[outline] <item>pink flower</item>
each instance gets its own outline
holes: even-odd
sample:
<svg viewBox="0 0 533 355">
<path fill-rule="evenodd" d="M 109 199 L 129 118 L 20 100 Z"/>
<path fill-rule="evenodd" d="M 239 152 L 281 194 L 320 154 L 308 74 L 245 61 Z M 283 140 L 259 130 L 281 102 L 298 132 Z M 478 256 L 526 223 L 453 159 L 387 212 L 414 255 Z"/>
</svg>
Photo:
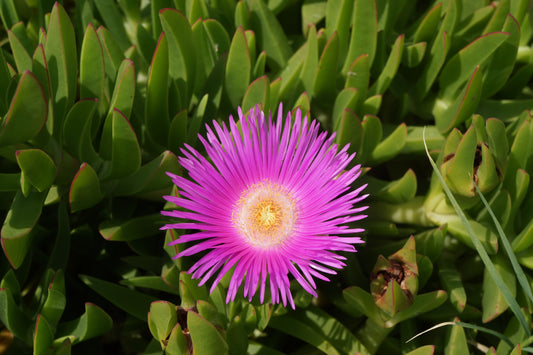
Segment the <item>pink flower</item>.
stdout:
<svg viewBox="0 0 533 355">
<path fill-rule="evenodd" d="M 162 229 L 182 229 L 185 233 L 170 244 L 194 242 L 174 258 L 206 252 L 188 271 L 203 284 L 217 273 L 211 288 L 211 292 L 227 272 L 234 268 L 227 295 L 226 302 L 233 301 L 244 280 L 244 296 L 251 300 L 259 286 L 261 303 L 264 302 L 266 284 L 269 283 L 272 302 L 294 305 L 289 285 L 289 273 L 308 292 L 316 297 L 316 278 L 329 281 L 325 274 L 336 274 L 335 269 L 343 268 L 345 257 L 335 252 L 356 252 L 353 245 L 364 242 L 353 234 L 365 231 L 347 224 L 363 219 L 367 215 L 359 214 L 367 208 L 353 206 L 368 196 L 360 194 L 366 185 L 355 189 L 350 187 L 360 174 L 360 164 L 345 171 L 354 156 L 347 153 L 348 146 L 340 149 L 333 143 L 334 135 L 319 131 L 319 123 L 315 120 L 309 122 L 298 109 L 292 121 L 290 112 L 283 122 L 281 104 L 275 123 L 257 107 L 245 116 L 239 107 L 239 122 L 230 117 L 229 127 L 213 121 L 212 127 L 207 126 L 207 138 L 199 137 L 206 151 L 208 159 L 187 144 L 179 163 L 188 171 L 189 179 L 169 173 L 181 197 L 165 196 L 167 200 L 179 206 L 180 210 L 162 211 L 163 215 L 175 217 L 184 220 L 177 223 L 165 225 Z"/>
</svg>

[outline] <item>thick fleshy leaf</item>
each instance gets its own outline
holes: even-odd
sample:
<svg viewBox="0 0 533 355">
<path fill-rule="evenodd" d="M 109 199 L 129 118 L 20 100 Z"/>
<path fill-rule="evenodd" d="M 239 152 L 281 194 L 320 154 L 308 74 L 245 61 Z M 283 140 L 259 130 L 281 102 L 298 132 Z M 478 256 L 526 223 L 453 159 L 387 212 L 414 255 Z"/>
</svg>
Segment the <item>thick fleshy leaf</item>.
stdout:
<svg viewBox="0 0 533 355">
<path fill-rule="evenodd" d="M 339 53 L 339 40 L 337 35 L 335 32 L 330 38 L 325 46 L 320 58 L 315 79 L 314 77 L 313 90 L 314 96 L 322 100 L 334 100 L 334 95 L 336 91 L 335 80 L 331 79 L 336 77 L 337 69 L 337 64 Z"/>
<path fill-rule="evenodd" d="M 180 272 L 179 282 L 180 294 L 182 303 L 181 306 L 188 309 L 194 307 L 197 301 L 202 300 L 208 300 L 208 293 L 205 285 L 198 287 L 199 280 L 193 280 L 191 275 L 184 272 Z"/>
<path fill-rule="evenodd" d="M 500 31 L 502 28 L 507 17 L 509 13 L 511 0 L 503 0 L 499 2 L 499 3 L 493 15 L 484 30 L 482 34 L 487 34 L 491 32 Z"/>
<path fill-rule="evenodd" d="M 350 0 L 334 0 L 332 1 L 327 1 L 326 4 L 325 29 L 325 34 L 327 38 L 331 37 L 336 30 L 339 38 L 340 50 L 340 58 L 345 58 L 348 48 L 348 40 L 351 23 L 351 19 L 353 11 L 354 2 Z"/>
<path fill-rule="evenodd" d="M 65 284 L 64 272 L 61 269 L 54 273 L 50 268 L 48 271 L 52 278 L 46 290 L 46 299 L 41 309 L 41 315 L 45 317 L 50 327 L 55 330 L 56 327 L 62 315 L 66 305 Z"/>
<path fill-rule="evenodd" d="M 62 201 L 58 206 L 57 219 L 57 230 L 56 239 L 52 250 L 50 254 L 49 263 L 50 268 L 57 270 L 61 269 L 65 270 L 70 254 L 70 242 L 71 234 L 68 207 L 66 201 Z"/>
<path fill-rule="evenodd" d="M 117 307 L 123 310 L 133 316 L 145 322 L 151 303 L 158 300 L 154 297 L 114 283 L 96 278 L 86 275 L 80 275 L 80 277 L 85 284 Z"/>
<path fill-rule="evenodd" d="M 382 126 L 380 120 L 376 116 L 370 115 L 365 115 L 362 124 L 363 132 L 363 136 L 361 148 L 356 157 L 357 160 L 361 162 L 365 162 L 372 153 L 378 144 L 381 140 L 382 136 Z"/>
<path fill-rule="evenodd" d="M 76 94 L 77 84 L 77 71 L 78 67 L 75 35 L 73 26 L 63 6 L 56 2 L 51 13 L 47 33 L 47 38 L 44 46 L 46 59 L 49 69 L 52 92 L 52 96 L 54 123 L 53 132 L 54 136 L 61 138 L 63 125 L 63 120 L 70 107 L 74 102 Z"/>
<path fill-rule="evenodd" d="M 413 42 L 416 43 L 423 42 L 427 42 L 431 41 L 434 37 L 439 25 L 441 15 L 442 7 L 442 3 L 437 3 L 434 7 L 430 9 L 422 19 L 415 32 L 413 36 Z"/>
<path fill-rule="evenodd" d="M 489 273 L 485 269 L 483 281 L 482 306 L 483 313 L 482 316 L 482 321 L 485 323 L 490 321 L 503 313 L 509 306 L 496 284 L 492 279 Z M 513 271 L 507 260 L 500 256 L 495 256 L 491 258 L 497 271 L 501 276 L 510 291 L 512 296 L 516 297 L 516 279 Z"/>
<path fill-rule="evenodd" d="M 209 98 L 208 94 L 205 94 L 200 101 L 197 106 L 193 116 L 189 122 L 189 126 L 187 132 L 187 141 L 192 143 L 197 141 L 198 134 L 204 121 L 205 114 Z M 191 145 L 195 145 L 194 143 Z"/>
<path fill-rule="evenodd" d="M 473 179 L 473 172 L 477 141 L 475 128 L 472 125 L 463 136 L 452 158 L 443 164 L 441 168 L 443 174 L 450 188 L 453 192 L 467 197 L 471 197 L 475 196 L 475 191 Z"/>
<path fill-rule="evenodd" d="M 8 30 L 8 37 L 10 45 L 18 72 L 21 73 L 32 69 L 32 59 L 30 54 L 25 47 L 21 41 L 13 31 Z"/>
<path fill-rule="evenodd" d="M 313 25 L 311 25 L 308 32 L 307 39 L 307 45 L 305 46 L 306 54 L 300 73 L 300 78 L 302 82 L 303 86 L 305 90 L 309 96 L 313 96 L 313 84 L 317 73 L 319 57 L 317 37 L 316 27 Z"/>
<path fill-rule="evenodd" d="M 70 187 L 69 196 L 70 211 L 75 212 L 92 207 L 102 200 L 103 196 L 100 189 L 100 185 L 98 177 L 93 168 L 87 163 L 82 163 L 79 170 L 74 178 Z"/>
<path fill-rule="evenodd" d="M 286 67 L 287 62 L 291 55 L 291 50 L 286 35 L 277 19 L 263 1 L 259 1 L 247 0 L 246 2 L 251 12 L 251 23 L 252 27 L 256 33 L 260 50 L 267 52 L 267 62 L 270 68 L 275 72 Z"/>
<path fill-rule="evenodd" d="M 129 40 L 126 31 L 124 27 L 124 22 L 121 20 L 123 16 L 122 15 L 119 8 L 115 2 L 111 2 L 104 0 L 94 0 L 94 4 L 99 13 L 102 18 L 105 25 L 109 30 L 117 41 L 118 44 L 124 52 L 129 46 L 130 41 Z"/>
<path fill-rule="evenodd" d="M 346 74 L 352 65 L 353 61 L 361 55 L 367 54 L 370 65 L 373 63 L 377 45 L 377 38 L 378 26 L 376 2 L 373 0 L 369 1 L 356 1 L 353 6 L 352 25 L 352 32 L 348 52 L 341 73 Z M 365 32 L 364 36 L 359 35 Z"/>
<path fill-rule="evenodd" d="M 469 80 L 462 91 L 449 106 L 445 102 L 444 105 L 445 109 L 441 111 L 440 108 L 438 112 L 434 112 L 437 128 L 443 133 L 448 132 L 452 129 L 468 119 L 473 114 L 477 107 L 480 100 L 482 87 L 482 74 L 477 66 Z"/>
<path fill-rule="evenodd" d="M 34 349 L 33 350 L 33 354 L 44 354 L 48 353 L 53 342 L 54 338 L 53 330 L 51 326 L 43 315 L 39 314 L 37 318 L 34 331 L 33 344 Z"/>
<path fill-rule="evenodd" d="M 357 110 L 356 104 L 360 101 L 359 95 L 359 91 L 352 87 L 345 87 L 337 96 L 333 107 L 332 120 L 332 127 L 338 128 L 341 120 L 344 115 L 346 109 L 356 112 Z"/>
<path fill-rule="evenodd" d="M 33 325 L 31 320 L 23 313 L 15 302 L 9 289 L 0 288 L 0 320 L 14 335 L 23 340 L 26 344 L 31 345 L 32 341 L 32 335 Z"/>
<path fill-rule="evenodd" d="M 39 191 L 42 192 L 48 189 L 52 184 L 56 175 L 56 166 L 50 156 L 40 149 L 27 149 L 17 151 L 16 155 L 17 161 L 24 177 L 26 179 Z"/>
<path fill-rule="evenodd" d="M 155 338 L 161 342 L 167 339 L 171 332 L 174 327 L 176 326 L 178 318 L 177 311 L 177 307 L 173 304 L 169 302 L 165 301 L 155 301 L 150 306 L 150 310 L 148 313 L 148 323 L 150 331 Z"/>
<path fill-rule="evenodd" d="M 162 32 L 158 41 L 156 49 L 153 55 L 148 78 L 148 83 L 146 91 L 145 116 L 146 127 L 149 135 L 155 142 L 164 143 L 168 134 L 169 125 L 168 96 L 169 57 L 167 40 L 165 32 Z"/>
<path fill-rule="evenodd" d="M 3 249 L 6 256 L 12 267 L 16 269 L 22 265 L 30 246 L 31 238 L 31 232 L 40 217 L 47 192 L 38 192 L 34 190 L 26 197 L 22 194 L 22 191 L 18 191 L 4 221 L 1 231 L 1 240 Z"/>
<path fill-rule="evenodd" d="M 186 110 L 182 110 L 175 115 L 170 124 L 168 135 L 168 149 L 174 153 L 178 153 L 184 144 L 187 140 L 187 134 L 188 118 Z"/>
<path fill-rule="evenodd" d="M 394 325 L 406 320 L 431 311 L 441 306 L 447 299 L 447 293 L 442 290 L 434 291 L 417 295 L 414 299 L 413 303 L 410 307 L 405 310 L 401 311 L 394 316 L 389 322 L 390 325 Z"/>
<path fill-rule="evenodd" d="M 270 84 L 267 76 L 265 75 L 255 80 L 250 84 L 245 93 L 241 107 L 244 112 L 248 111 L 256 105 L 259 104 L 261 105 L 264 112 L 268 112 L 269 108 L 268 105 L 270 101 Z"/>
<path fill-rule="evenodd" d="M 314 307 L 310 307 L 304 312 L 294 312 L 280 317 L 276 317 L 271 320 L 271 326 L 275 328 L 283 331 L 310 344 L 328 354 L 367 354 L 368 352 L 360 341 L 344 325 L 321 309 Z"/>
<path fill-rule="evenodd" d="M 127 221 L 114 221 L 110 220 L 102 223 L 99 228 L 99 231 L 104 239 L 112 241 L 128 241 L 147 237 L 159 233 L 159 228 L 165 224 L 165 218 L 157 214 L 155 215 L 146 215 L 138 218 L 134 218 Z"/>
<path fill-rule="evenodd" d="M 415 197 L 417 189 L 417 183 L 416 176 L 413 170 L 409 169 L 400 179 L 392 181 L 388 183 L 384 186 L 379 189 L 375 194 L 376 197 L 385 201 L 393 203 L 399 203 L 409 201 Z"/>
<path fill-rule="evenodd" d="M 280 101 L 287 102 L 291 102 L 295 100 L 298 96 L 296 92 L 298 87 L 301 86 L 301 82 L 299 79 L 300 75 L 299 74 L 302 68 L 305 57 L 306 51 L 307 43 L 304 43 L 288 61 L 287 65 L 280 74 L 279 87 L 279 97 Z"/>
<path fill-rule="evenodd" d="M 215 53 L 218 59 L 225 53 L 229 51 L 230 45 L 230 37 L 226 30 L 221 23 L 216 20 L 212 19 L 208 19 L 203 22 L 205 27 L 208 37 L 211 43 L 211 47 L 215 49 Z"/>
<path fill-rule="evenodd" d="M 441 72 L 439 80 L 439 85 L 441 89 L 441 98 L 447 101 L 451 101 L 457 94 L 461 88 L 471 77 L 471 73 L 476 71 L 480 64 L 484 63 L 509 36 L 509 33 L 499 32 L 488 34 L 479 38 L 464 48 L 448 61 L 446 65 Z"/>
<path fill-rule="evenodd" d="M 10 28 L 20 21 L 17 11 L 15 2 L 5 1 L 7 2 L 2 2 L 0 6 L 0 17 L 4 26 L 4 28 Z"/>
<path fill-rule="evenodd" d="M 241 0 L 236 4 L 235 11 L 235 26 L 236 28 L 241 27 L 246 30 L 250 28 L 250 13 L 248 7 L 245 2 Z"/>
<path fill-rule="evenodd" d="M 124 58 L 124 54 L 116 41 L 108 29 L 102 26 L 100 26 L 97 31 L 102 47 L 104 55 L 106 77 L 110 79 L 112 83 L 114 83 L 118 69 L 120 65 Z"/>
<path fill-rule="evenodd" d="M 433 345 L 425 345 L 427 346 L 422 346 L 418 348 L 415 350 L 411 351 L 405 355 L 433 355 L 435 351 L 435 346 Z"/>
<path fill-rule="evenodd" d="M 356 58 L 351 65 L 346 75 L 345 87 L 350 87 L 354 88 L 359 91 L 358 100 L 355 107 L 357 107 L 367 98 L 367 94 L 369 86 L 370 76 L 370 63 L 368 54 L 363 54 Z M 357 113 L 361 113 L 358 110 Z"/>
<path fill-rule="evenodd" d="M 80 161 L 84 161 L 96 167 L 101 164 L 102 160 L 95 151 L 92 140 L 92 134 L 93 120 L 98 107 L 98 102 L 94 99 L 87 99 L 76 102 L 67 115 L 64 126 L 64 135 L 63 139 L 66 150 Z"/>
<path fill-rule="evenodd" d="M 367 116 L 368 115 L 373 116 L 377 115 L 380 109 L 382 103 L 382 99 L 383 99 L 382 95 L 374 95 L 376 96 L 371 96 L 366 99 L 363 103 L 361 110 L 363 115 Z"/>
<path fill-rule="evenodd" d="M 462 7 L 458 0 L 448 1 L 444 19 L 441 24 L 436 37 L 430 50 L 428 62 L 426 64 L 422 73 L 418 79 L 417 85 L 415 87 L 415 94 L 417 98 L 422 99 L 427 95 L 445 62 L 446 57 L 450 48 L 450 39 L 453 35 L 454 30 L 459 17 L 459 11 Z"/>
<path fill-rule="evenodd" d="M 518 50 L 520 38 L 520 28 L 518 23 L 514 17 L 509 14 L 503 27 L 503 32 L 510 34 L 505 41 L 496 49 L 485 72 L 483 92 L 483 97 L 489 97 L 498 92 L 505 84 L 513 71 Z"/>
<path fill-rule="evenodd" d="M 449 233 L 466 245 L 474 249 L 474 245 L 459 216 L 455 215 L 441 215 L 430 212 L 428 214 L 428 218 L 438 225 L 441 225 L 447 223 Z M 489 255 L 496 254 L 498 247 L 498 237 L 494 232 L 477 222 L 472 220 L 469 220 L 470 225 L 478 237 L 481 243 Z"/>
<path fill-rule="evenodd" d="M 113 325 L 113 320 L 106 312 L 99 307 L 91 303 L 85 303 L 85 313 L 79 318 L 60 324 L 56 332 L 57 340 L 61 340 L 65 338 L 69 338 L 72 344 L 78 343 L 104 334 L 110 331 Z M 125 299 L 124 302 L 127 303 L 130 299 Z"/>
<path fill-rule="evenodd" d="M 120 196 L 125 195 L 142 194 L 143 197 L 150 198 L 153 194 L 158 200 L 163 193 L 169 194 L 172 184 L 166 172 L 178 174 L 181 168 L 175 155 L 167 150 L 153 160 L 140 168 L 137 172 L 130 176 L 120 180 L 120 182 L 112 192 L 112 194 Z"/>
<path fill-rule="evenodd" d="M 238 106 L 241 101 L 250 82 L 250 77 L 252 66 L 247 41 L 242 27 L 238 27 L 236 31 L 230 45 L 225 73 L 226 80 L 224 80 L 225 89 L 231 104 L 234 108 Z"/>
<path fill-rule="evenodd" d="M 82 44 L 80 58 L 80 98 L 97 98 L 100 102 L 104 102 L 105 74 L 105 69 L 103 49 L 95 29 L 91 23 L 86 30 Z"/>
<path fill-rule="evenodd" d="M 21 75 L 6 116 L 2 123 L 0 133 L 0 146 L 22 143 L 34 137 L 42 128 L 46 122 L 48 109 L 44 92 L 41 85 L 34 75 L 31 72 L 27 71 Z"/>
<path fill-rule="evenodd" d="M 444 289 L 448 292 L 450 301 L 460 314 L 464 310 L 467 300 L 466 292 L 461 279 L 461 276 L 454 264 L 455 260 L 451 255 L 446 253 L 441 255 L 441 259 L 439 261 L 439 278 Z"/>
<path fill-rule="evenodd" d="M 195 45 L 191 27 L 186 17 L 181 13 L 173 9 L 163 9 L 159 14 L 163 29 L 167 37 L 169 54 L 169 71 L 170 77 L 176 81 L 181 104 L 183 104 L 178 109 L 186 108 L 193 90 L 195 79 L 196 64 Z"/>
<path fill-rule="evenodd" d="M 404 123 L 402 123 L 388 136 L 375 147 L 370 156 L 369 159 L 373 164 L 377 164 L 391 159 L 395 156 L 400 153 L 405 143 L 407 136 L 407 125 Z"/>
<path fill-rule="evenodd" d="M 159 276 L 139 276 L 121 280 L 120 284 L 127 286 L 130 286 L 140 288 L 144 288 L 153 290 L 166 292 L 172 294 L 179 295 L 178 290 L 170 286 Z"/>
<path fill-rule="evenodd" d="M 187 323 L 191 338 L 194 354 L 218 354 L 223 355 L 228 353 L 228 346 L 224 338 L 212 324 L 207 321 L 202 317 L 192 310 L 187 313 Z"/>
<path fill-rule="evenodd" d="M 380 95 L 384 93 L 391 83 L 397 71 L 399 66 L 402 59 L 404 46 L 404 35 L 400 35 L 396 40 L 392 48 L 388 59 L 385 65 L 382 69 L 379 76 L 369 90 L 369 95 Z"/>
<path fill-rule="evenodd" d="M 467 341 L 463 327 L 457 325 L 453 325 L 450 329 L 447 338 L 446 342 L 446 346 L 444 350 L 444 355 L 460 354 L 464 354 L 469 353 L 469 349 Z"/>
<path fill-rule="evenodd" d="M 348 303 L 350 307 L 355 309 L 359 312 L 365 315 L 372 320 L 378 324 L 383 324 L 382 313 L 380 309 L 376 305 L 372 296 L 367 292 L 357 286 L 353 286 L 348 288 L 343 291 L 343 297 Z"/>
<path fill-rule="evenodd" d="M 426 52 L 427 44 L 426 42 L 420 42 L 410 45 L 406 46 L 403 55 L 402 59 L 402 63 L 408 67 L 412 68 L 418 66 L 422 61 Z"/>
<path fill-rule="evenodd" d="M 108 116 L 104 124 L 101 140 L 100 149 L 100 153 L 104 159 L 111 161 L 104 161 L 102 175 L 105 179 L 118 178 L 128 176 L 134 173 L 140 168 L 141 160 L 141 151 L 136 134 L 127 118 L 119 110 L 115 109 Z"/>
<path fill-rule="evenodd" d="M 129 59 L 124 59 L 118 68 L 116 81 L 109 107 L 110 113 L 114 109 L 118 109 L 126 118 L 130 119 L 132 110 L 135 93 L 135 64 Z"/>
<path fill-rule="evenodd" d="M 12 76 L 3 53 L 4 52 L 0 51 L 0 113 L 3 115 L 7 110 L 8 104 L 6 95 L 8 87 L 8 84 Z"/>
<path fill-rule="evenodd" d="M 178 355 L 185 354 L 189 351 L 188 348 L 188 340 L 185 335 L 179 323 L 173 328 L 168 339 L 167 347 L 165 348 L 165 352 L 169 355 Z"/>
</svg>

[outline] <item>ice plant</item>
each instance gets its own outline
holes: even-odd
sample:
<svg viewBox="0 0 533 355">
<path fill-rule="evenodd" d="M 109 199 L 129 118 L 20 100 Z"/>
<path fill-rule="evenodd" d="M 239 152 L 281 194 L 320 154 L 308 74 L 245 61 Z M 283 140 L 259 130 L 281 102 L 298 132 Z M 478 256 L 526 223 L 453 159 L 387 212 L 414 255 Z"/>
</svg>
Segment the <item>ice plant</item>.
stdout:
<svg viewBox="0 0 533 355">
<path fill-rule="evenodd" d="M 218 272 L 211 288 L 211 292 L 227 272 L 234 268 L 227 295 L 226 302 L 232 301 L 244 279 L 244 296 L 251 300 L 259 286 L 261 304 L 264 300 L 266 284 L 269 280 L 272 303 L 294 304 L 289 285 L 289 273 L 309 293 L 316 296 L 314 278 L 329 281 L 325 274 L 335 274 L 335 270 L 344 267 L 345 257 L 335 252 L 356 252 L 353 244 L 362 243 L 362 239 L 352 234 L 364 231 L 349 224 L 365 217 L 361 212 L 367 208 L 353 206 L 367 196 L 361 194 L 365 185 L 352 190 L 351 185 L 361 173 L 360 165 L 345 170 L 355 154 L 347 154 L 347 146 L 339 150 L 333 142 L 334 135 L 319 131 L 319 122 L 302 119 L 299 109 L 292 120 L 290 111 L 284 121 L 281 104 L 275 122 L 257 107 L 246 115 L 238 108 L 239 122 L 230 117 L 229 126 L 213 121 L 212 127 L 207 126 L 207 138 L 199 137 L 206 151 L 207 159 L 188 144 L 183 148 L 180 163 L 187 171 L 190 179 L 169 173 L 179 192 L 179 197 L 165 196 L 167 200 L 179 206 L 178 210 L 161 212 L 165 215 L 183 219 L 177 223 L 165 225 L 162 229 L 181 229 L 187 231 L 171 244 L 194 242 L 174 258 L 206 252 L 189 270 L 193 278 L 201 279 L 201 285 Z"/>
</svg>

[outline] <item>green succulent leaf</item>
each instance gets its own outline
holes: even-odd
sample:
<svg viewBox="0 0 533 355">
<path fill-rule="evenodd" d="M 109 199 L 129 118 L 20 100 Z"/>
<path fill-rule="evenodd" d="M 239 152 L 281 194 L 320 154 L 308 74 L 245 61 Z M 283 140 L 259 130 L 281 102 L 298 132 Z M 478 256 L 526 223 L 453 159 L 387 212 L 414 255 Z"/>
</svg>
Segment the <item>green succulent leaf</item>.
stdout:
<svg viewBox="0 0 533 355">
<path fill-rule="evenodd" d="M 8 37 L 10 45 L 18 72 L 30 71 L 32 67 L 32 59 L 30 54 L 22 42 L 12 30 L 8 30 Z"/>
<path fill-rule="evenodd" d="M 313 90 L 314 96 L 322 100 L 328 101 L 329 100 L 334 100 L 333 94 L 335 93 L 335 81 L 330 79 L 334 77 L 337 70 L 337 64 L 339 53 L 339 40 L 337 35 L 335 32 L 330 38 L 326 44 L 320 58 L 315 78 L 314 77 Z"/>
<path fill-rule="evenodd" d="M 85 99 L 75 103 L 67 115 L 64 126 L 64 144 L 67 151 L 80 161 L 85 161 L 97 167 L 101 164 L 102 160 L 95 151 L 92 140 L 92 130 L 95 125 L 94 121 L 99 103 L 94 99 Z"/>
<path fill-rule="evenodd" d="M 113 283 L 86 275 L 80 275 L 81 280 L 89 287 L 116 306 L 133 316 L 144 321 L 149 311 L 150 304 L 158 299 L 154 297 Z"/>
<path fill-rule="evenodd" d="M 456 98 L 454 102 L 449 105 L 443 102 L 444 110 L 438 109 L 439 111 L 435 112 L 435 119 L 437 127 L 442 133 L 448 132 L 453 128 L 464 122 L 473 114 L 477 107 L 480 100 L 482 87 L 482 75 L 478 65 L 475 69 L 468 82 L 464 87 L 461 93 Z"/>
<path fill-rule="evenodd" d="M 145 108 L 145 120 L 148 132 L 152 139 L 160 144 L 166 141 L 169 127 L 168 94 L 169 58 L 168 46 L 165 32 L 162 32 L 153 55 L 152 61 L 149 72 Z"/>
<path fill-rule="evenodd" d="M 228 79 L 224 81 L 225 89 L 230 101 L 232 107 L 237 107 L 242 99 L 250 82 L 250 78 L 252 67 L 250 55 L 246 38 L 243 28 L 239 27 L 236 31 L 230 45 L 225 72 L 225 77 Z"/>
<path fill-rule="evenodd" d="M 455 97 L 460 89 L 480 64 L 483 63 L 494 54 L 497 48 L 508 39 L 510 33 L 499 32 L 488 34 L 478 38 L 463 49 L 447 62 L 441 73 L 439 80 L 439 85 L 441 89 L 441 97 L 446 100 Z"/>
<path fill-rule="evenodd" d="M 95 98 L 104 103 L 105 75 L 105 64 L 103 50 L 97 33 L 92 24 L 88 24 L 81 47 L 80 62 L 80 98 Z"/>
<path fill-rule="evenodd" d="M 121 221 L 113 221 L 111 220 L 103 222 L 100 226 L 99 231 L 104 239 L 112 241 L 129 241 L 147 237 L 155 234 L 159 232 L 159 228 L 163 225 L 165 221 L 163 217 L 158 214 L 154 215 L 147 215 L 142 217 L 129 219 L 127 222 Z"/>
<path fill-rule="evenodd" d="M 369 95 L 382 95 L 391 83 L 398 69 L 402 59 L 404 47 L 404 42 L 405 36 L 401 34 L 396 40 L 392 48 L 388 59 L 379 76 L 369 90 Z"/>
<path fill-rule="evenodd" d="M 509 306 L 496 284 L 492 279 L 491 275 L 486 271 L 484 271 L 483 285 L 482 308 L 483 312 L 482 317 L 482 321 L 485 323 L 495 318 L 504 312 Z M 512 297 L 516 297 L 516 279 L 510 264 L 504 259 L 498 256 L 493 256 L 492 260 L 497 271 L 505 282 L 511 293 Z"/>
<path fill-rule="evenodd" d="M 224 338 L 214 326 L 194 311 L 189 311 L 187 314 L 187 322 L 192 342 L 193 350 L 195 354 L 211 354 L 215 353 L 223 355 L 228 353 L 228 345 Z"/>
<path fill-rule="evenodd" d="M 74 178 L 70 187 L 69 196 L 69 203 L 72 212 L 75 212 L 92 207 L 102 200 L 103 196 L 100 189 L 100 183 L 97 175 L 94 169 L 87 163 L 82 163 L 79 170 Z"/>
<path fill-rule="evenodd" d="M 52 91 L 52 96 L 54 123 L 53 132 L 54 136 L 61 138 L 64 118 L 70 107 L 74 102 L 76 96 L 78 63 L 74 28 L 63 6 L 56 2 L 50 15 L 50 20 L 48 27 L 46 41 L 44 47 L 46 59 L 48 66 Z"/>
<path fill-rule="evenodd" d="M 104 179 L 120 178 L 131 175 L 139 169 L 141 164 L 141 149 L 135 131 L 126 117 L 119 110 L 115 109 L 107 117 L 104 126 L 101 139 L 100 150 L 100 154 L 108 161 L 104 162 L 102 175 Z"/>
<path fill-rule="evenodd" d="M 0 319 L 5 326 L 16 336 L 28 344 L 32 344 L 32 337 L 33 325 L 31 320 L 23 313 L 15 302 L 9 289 L 4 288 L 0 288 Z"/>
<path fill-rule="evenodd" d="M 163 29 L 167 37 L 169 58 L 169 75 L 176 83 L 181 104 L 178 109 L 186 108 L 186 103 L 188 103 L 194 87 L 196 67 L 195 45 L 192 30 L 188 20 L 182 13 L 173 9 L 163 9 L 159 14 Z"/>
<path fill-rule="evenodd" d="M 99 307 L 90 303 L 85 303 L 85 312 L 81 317 L 64 323 L 59 324 L 56 334 L 56 343 L 64 341 L 65 338 L 68 338 L 72 344 L 75 344 L 104 334 L 110 331 L 113 325 L 113 320 L 108 314 Z M 87 280 L 86 283 L 90 283 Z M 127 300 L 128 303 L 131 300 Z"/>
<path fill-rule="evenodd" d="M 161 342 L 167 339 L 171 332 L 174 327 L 176 326 L 178 318 L 177 311 L 177 307 L 173 304 L 169 302 L 165 301 L 154 301 L 150 306 L 150 310 L 148 313 L 148 324 L 151 332 L 153 336 Z"/>
<path fill-rule="evenodd" d="M 268 105 L 270 101 L 270 84 L 267 76 L 265 75 L 255 80 L 250 84 L 245 93 L 241 107 L 242 107 L 243 112 L 247 112 L 256 105 L 261 105 L 263 111 L 267 113 L 269 109 Z"/>
<path fill-rule="evenodd" d="M 443 352 L 447 355 L 465 353 L 469 353 L 468 345 L 465 333 L 463 327 L 457 325 L 453 325 L 450 329 L 449 333 L 447 337 L 446 346 Z"/>
<path fill-rule="evenodd" d="M 31 191 L 28 196 L 24 196 L 22 191 L 18 191 L 8 212 L 0 232 L 2 245 L 5 254 L 12 267 L 16 269 L 21 266 L 30 248 L 31 236 L 31 232 L 35 226 L 41 214 L 47 191 L 43 192 Z"/>
<path fill-rule="evenodd" d="M 0 146 L 13 145 L 11 144 L 22 143 L 36 136 L 43 127 L 47 119 L 47 114 L 48 108 L 43 88 L 35 76 L 30 72 L 26 71 L 20 77 L 7 114 L 2 123 L 0 133 Z"/>
<path fill-rule="evenodd" d="M 248 0 L 246 1 L 251 13 L 251 25 L 254 29 L 256 33 L 260 50 L 264 50 L 267 54 L 267 62 L 273 71 L 277 71 L 287 66 L 287 62 L 291 55 L 291 51 L 288 40 L 280 24 L 272 12 L 263 1 L 256 1 Z"/>
<path fill-rule="evenodd" d="M 372 65 L 376 51 L 377 43 L 378 22 L 377 15 L 376 1 L 372 0 L 373 1 L 356 1 L 353 6 L 352 25 L 352 31 L 347 55 L 341 72 L 346 75 L 355 59 L 364 54 L 368 55 L 369 64 Z M 361 36 L 360 33 L 365 33 L 365 36 Z"/>
<path fill-rule="evenodd" d="M 24 179 L 26 179 L 40 192 L 47 190 L 52 184 L 56 175 L 56 167 L 52 159 L 43 151 L 39 149 L 18 150 L 16 154 L 17 161 L 21 169 Z"/>
</svg>

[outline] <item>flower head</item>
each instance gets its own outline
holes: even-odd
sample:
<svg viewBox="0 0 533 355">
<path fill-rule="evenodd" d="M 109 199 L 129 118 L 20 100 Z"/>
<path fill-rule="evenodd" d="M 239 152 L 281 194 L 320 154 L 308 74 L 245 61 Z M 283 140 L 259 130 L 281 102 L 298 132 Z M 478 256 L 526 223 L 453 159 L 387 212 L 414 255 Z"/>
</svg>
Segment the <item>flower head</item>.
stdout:
<svg viewBox="0 0 533 355">
<path fill-rule="evenodd" d="M 162 229 L 179 229 L 187 231 L 171 244 L 195 242 L 174 257 L 205 253 L 188 271 L 203 284 L 217 272 L 211 291 L 228 271 L 234 268 L 226 298 L 226 302 L 233 301 L 244 279 L 244 296 L 251 300 L 259 286 L 261 304 L 264 300 L 266 284 L 268 279 L 272 302 L 295 305 L 289 287 L 289 273 L 309 293 L 316 296 L 315 278 L 329 281 L 325 274 L 335 274 L 335 270 L 343 267 L 345 258 L 338 251 L 355 252 L 354 244 L 364 242 L 352 234 L 364 231 L 347 224 L 367 217 L 361 213 L 366 207 L 353 207 L 367 196 L 360 194 L 365 185 L 353 190 L 351 185 L 361 173 L 360 164 L 345 171 L 354 156 L 347 153 L 348 146 L 339 150 L 333 142 L 334 136 L 319 131 L 319 122 L 302 119 L 299 109 L 292 120 L 290 111 L 284 121 L 280 105 L 275 123 L 257 107 L 246 115 L 238 108 L 239 122 L 230 117 L 229 126 L 213 121 L 212 127 L 208 126 L 206 138 L 199 136 L 209 158 L 204 157 L 195 149 L 186 145 L 179 163 L 188 171 L 189 179 L 169 173 L 179 192 L 180 197 L 164 196 L 167 200 L 177 205 L 181 209 L 161 213 L 186 221 L 166 225 Z"/>
</svg>

